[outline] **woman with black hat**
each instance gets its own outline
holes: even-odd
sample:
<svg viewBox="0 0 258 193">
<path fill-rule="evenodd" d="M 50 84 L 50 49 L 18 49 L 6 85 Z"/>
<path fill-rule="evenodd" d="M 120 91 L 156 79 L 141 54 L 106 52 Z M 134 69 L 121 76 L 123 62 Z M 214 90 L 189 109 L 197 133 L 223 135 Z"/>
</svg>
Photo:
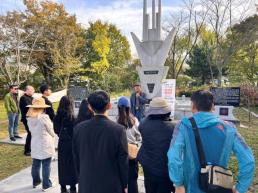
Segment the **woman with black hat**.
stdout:
<svg viewBox="0 0 258 193">
<path fill-rule="evenodd" d="M 170 193 L 174 191 L 173 183 L 170 181 L 168 171 L 168 163 L 167 152 L 168 152 L 174 127 L 170 119 L 171 112 L 171 108 L 165 99 L 161 98 L 155 98 L 150 102 L 150 106 L 146 114 L 146 118 L 142 121 L 139 127 L 139 130 L 142 136 L 142 145 L 140 149 L 137 157 L 139 161 L 143 167 L 146 193 Z"/>
</svg>

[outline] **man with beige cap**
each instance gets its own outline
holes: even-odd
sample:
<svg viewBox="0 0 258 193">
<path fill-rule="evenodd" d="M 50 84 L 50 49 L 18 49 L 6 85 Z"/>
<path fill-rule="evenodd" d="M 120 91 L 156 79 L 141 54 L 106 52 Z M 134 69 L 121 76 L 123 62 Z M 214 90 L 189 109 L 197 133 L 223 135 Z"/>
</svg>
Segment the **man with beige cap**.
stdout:
<svg viewBox="0 0 258 193">
<path fill-rule="evenodd" d="M 42 165 L 42 177 L 43 175 L 42 191 L 46 191 L 54 186 L 53 185 L 49 178 L 50 178 L 50 171 L 51 159 L 55 153 L 55 148 L 54 139 L 55 135 L 52 122 L 49 117 L 44 111 L 51 106 L 46 105 L 44 98 L 37 98 L 32 101 L 32 105 L 28 105 L 29 109 L 27 116 L 28 126 L 32 136 L 31 145 L 31 156 L 33 159 L 32 170 L 31 172 L 33 180 L 33 188 L 35 188 L 41 184 L 40 171 L 41 163 Z"/>
</svg>

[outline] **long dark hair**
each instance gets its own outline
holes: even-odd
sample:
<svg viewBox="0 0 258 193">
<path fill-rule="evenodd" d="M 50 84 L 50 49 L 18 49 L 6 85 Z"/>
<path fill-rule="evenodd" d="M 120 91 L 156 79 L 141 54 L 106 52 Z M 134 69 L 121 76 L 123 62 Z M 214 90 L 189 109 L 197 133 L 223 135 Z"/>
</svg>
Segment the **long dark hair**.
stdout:
<svg viewBox="0 0 258 193">
<path fill-rule="evenodd" d="M 78 123 L 91 119 L 94 115 L 94 114 L 89 108 L 89 104 L 87 99 L 86 99 L 82 100 L 82 101 L 80 105 L 79 112 L 76 120 L 76 124 L 80 124 Z"/>
<path fill-rule="evenodd" d="M 128 129 L 133 127 L 135 123 L 135 118 L 133 116 L 130 112 L 130 108 L 125 106 L 120 106 L 122 107 L 118 107 L 118 120 L 117 122 L 122 125 L 126 127 L 126 129 Z"/>
<path fill-rule="evenodd" d="M 55 119 L 60 121 L 61 122 L 65 121 L 63 120 L 73 121 L 75 118 L 74 114 L 73 99 L 71 97 L 67 96 L 63 96 L 60 101 L 57 112 Z"/>
</svg>

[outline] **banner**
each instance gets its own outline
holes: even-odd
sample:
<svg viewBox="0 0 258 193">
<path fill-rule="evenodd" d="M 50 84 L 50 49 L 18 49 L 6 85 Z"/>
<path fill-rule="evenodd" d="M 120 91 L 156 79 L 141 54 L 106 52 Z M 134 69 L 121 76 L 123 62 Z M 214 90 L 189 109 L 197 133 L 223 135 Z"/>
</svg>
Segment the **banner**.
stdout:
<svg viewBox="0 0 258 193">
<path fill-rule="evenodd" d="M 60 101 L 62 97 L 67 95 L 67 89 L 64 89 L 64 90 L 52 93 L 51 96 L 48 97 L 49 100 L 53 103 L 58 102 Z M 36 93 L 32 96 L 35 98 L 40 98 L 42 95 L 43 94 L 37 93 Z M 24 93 L 25 92 L 20 90 L 19 93 L 19 94 L 21 97 Z"/>
<path fill-rule="evenodd" d="M 167 100 L 167 101 L 170 105 L 172 110 L 171 115 L 173 118 L 175 114 L 175 109 L 176 93 L 176 80 L 174 79 L 167 79 L 163 81 L 162 86 L 162 97 Z"/>
</svg>

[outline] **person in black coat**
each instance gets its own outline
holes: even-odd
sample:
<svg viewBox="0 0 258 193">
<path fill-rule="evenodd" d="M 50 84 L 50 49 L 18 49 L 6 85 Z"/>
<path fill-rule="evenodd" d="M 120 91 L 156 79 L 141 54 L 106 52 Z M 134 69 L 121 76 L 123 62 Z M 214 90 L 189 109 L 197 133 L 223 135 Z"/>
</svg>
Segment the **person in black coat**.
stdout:
<svg viewBox="0 0 258 193">
<path fill-rule="evenodd" d="M 55 133 L 59 136 L 58 151 L 58 170 L 59 182 L 61 186 L 61 193 L 68 193 L 66 186 L 70 185 L 70 193 L 76 193 L 76 184 L 78 183 L 78 179 L 75 168 L 74 163 L 72 151 L 72 143 L 74 123 L 75 122 L 73 105 L 73 101 L 70 97 L 66 96 L 64 96 L 61 100 L 58 107 L 57 114 L 54 119 L 54 127 Z"/>
<path fill-rule="evenodd" d="M 20 99 L 19 107 L 21 112 L 21 121 L 24 125 L 25 129 L 27 133 L 26 142 L 25 141 L 24 151 L 24 155 L 26 156 L 30 156 L 31 152 L 31 131 L 30 133 L 29 128 L 27 122 L 27 118 L 26 116 L 29 109 L 27 106 L 32 104 L 33 97 L 32 97 L 35 91 L 35 89 L 31 86 L 26 86 L 25 92 L 23 96 Z"/>
<path fill-rule="evenodd" d="M 143 167 L 146 193 L 169 193 L 174 192 L 174 188 L 172 183 L 169 178 L 168 167 L 168 162 L 167 153 L 169 149 L 171 140 L 173 134 L 174 126 L 170 119 L 171 109 L 166 101 L 162 98 L 155 98 L 150 102 L 150 107 L 147 113 L 146 112 L 147 117 L 141 122 L 139 126 L 139 130 L 142 136 L 142 145 L 139 151 L 137 158 Z"/>
<path fill-rule="evenodd" d="M 89 107 L 88 101 L 87 99 L 83 99 L 80 105 L 80 106 L 77 118 L 76 117 L 75 125 L 76 125 L 84 121 L 91 119 L 94 115 L 94 114 L 90 108 Z"/>
<path fill-rule="evenodd" d="M 128 174 L 128 149 L 126 133 L 124 127 L 108 119 L 107 112 L 111 107 L 109 95 L 103 91 L 96 91 L 89 96 L 88 101 L 95 115 L 92 119 L 83 122 L 76 126 L 74 131 L 73 146 L 73 150 L 76 168 L 79 175 L 79 193 L 123 193 L 127 192 Z"/>
<path fill-rule="evenodd" d="M 50 116 L 49 117 L 51 120 L 52 121 L 54 120 L 55 114 L 52 103 L 48 98 L 52 93 L 51 88 L 47 85 L 43 85 L 40 87 L 40 91 L 42 95 L 42 99 L 43 97 L 47 106 L 48 105 L 51 107 L 46 109 L 46 114 Z"/>
</svg>

